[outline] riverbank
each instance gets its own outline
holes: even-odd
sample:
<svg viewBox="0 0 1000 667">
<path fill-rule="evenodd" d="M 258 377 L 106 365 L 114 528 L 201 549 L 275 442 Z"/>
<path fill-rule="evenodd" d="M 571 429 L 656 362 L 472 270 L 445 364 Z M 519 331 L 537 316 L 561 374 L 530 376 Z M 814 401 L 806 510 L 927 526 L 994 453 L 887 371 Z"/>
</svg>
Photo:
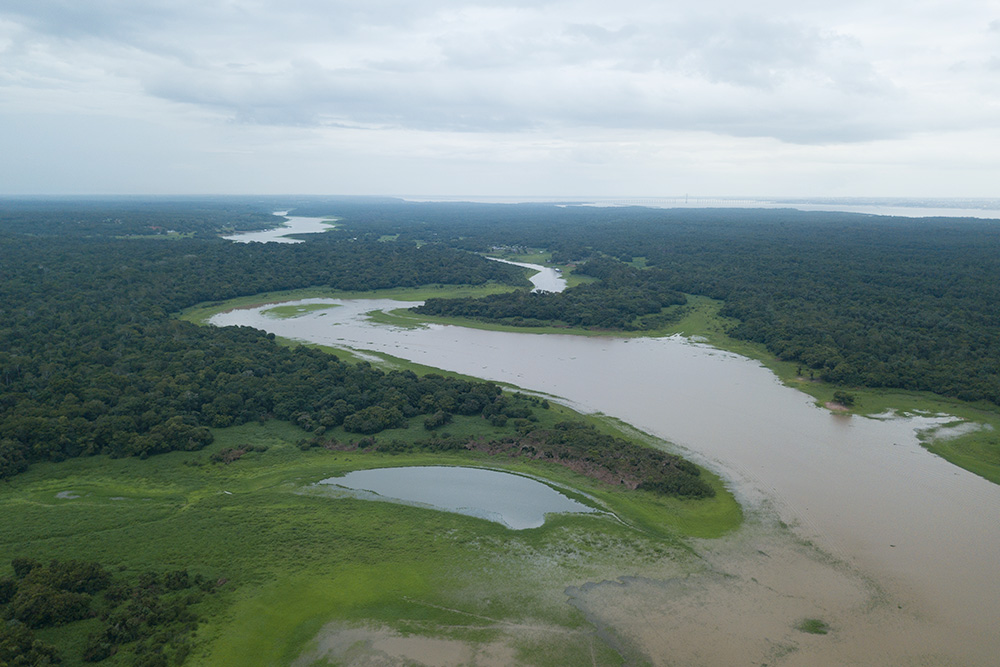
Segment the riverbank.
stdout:
<svg viewBox="0 0 1000 667">
<path fill-rule="evenodd" d="M 567 334 L 591 337 L 642 338 L 677 335 L 758 361 L 772 371 L 781 382 L 813 398 L 818 406 L 836 403 L 833 394 L 845 388 L 803 376 L 801 364 L 778 360 L 762 345 L 732 338 L 726 332 L 736 322 L 718 315 L 723 302 L 696 295 L 687 295 L 689 304 L 673 308 L 675 320 L 670 326 L 653 331 L 631 332 L 606 332 L 566 327 L 518 327 L 483 322 L 471 319 L 422 316 L 403 308 L 387 311 L 373 311 L 369 317 L 375 322 L 402 328 L 418 328 L 430 324 L 451 325 L 486 331 L 539 334 Z M 930 431 L 922 435 L 922 442 L 933 453 L 994 483 L 1000 484 L 1000 409 L 985 402 L 969 403 L 924 392 L 851 387 L 846 389 L 854 398 L 854 404 L 841 413 L 875 417 L 890 415 L 951 415 L 958 421 L 979 426 L 959 433 L 936 434 Z M 483 296 L 510 290 L 508 286 L 488 285 L 479 287 L 457 286 L 434 286 L 370 292 L 343 292 L 320 288 L 267 293 L 209 304 L 200 304 L 182 311 L 180 318 L 200 324 L 206 323 L 213 315 L 237 308 L 249 308 L 270 303 L 277 304 L 309 298 L 350 299 L 384 298 L 412 302 L 417 302 L 436 297 Z"/>
<path fill-rule="evenodd" d="M 992 631 L 986 611 L 997 608 L 991 555 L 1000 544 L 995 522 L 988 518 L 1000 504 L 998 488 L 927 453 L 918 442 L 914 431 L 946 428 L 948 419 L 924 417 L 869 419 L 832 414 L 780 381 L 758 362 L 682 338 L 629 338 L 570 336 L 528 336 L 456 327 L 403 328 L 373 325 L 366 312 L 403 307 L 396 301 L 347 302 L 320 319 L 309 315 L 293 321 L 277 321 L 253 311 L 235 311 L 212 321 L 221 324 L 244 324 L 329 345 L 361 348 L 556 395 L 584 411 L 604 412 L 681 446 L 688 456 L 724 473 L 744 506 L 792 526 L 794 536 L 822 546 L 820 559 L 846 566 L 860 580 L 875 582 L 881 599 L 890 601 L 882 618 L 866 617 L 859 608 L 842 615 L 846 619 L 867 618 L 851 632 L 895 637 L 880 664 L 905 664 L 938 654 L 932 644 L 921 644 L 916 655 L 905 637 L 894 634 L 896 627 L 916 627 L 922 637 L 933 637 L 941 653 L 959 664 L 989 664 Z M 804 575 L 789 584 L 803 600 L 821 599 L 814 590 L 820 580 Z M 820 627 L 812 621 L 830 622 L 818 611 L 795 621 L 792 626 Z M 746 553 L 751 582 L 768 569 Z M 738 646 L 744 643 L 743 628 L 731 635 Z M 842 575 L 835 568 L 823 575 L 832 582 Z M 914 617 L 925 625 L 909 625 Z"/>
<path fill-rule="evenodd" d="M 736 322 L 718 314 L 723 302 L 690 295 L 684 316 L 673 326 L 661 331 L 661 335 L 678 334 L 761 362 L 783 383 L 812 397 L 817 404 L 834 412 L 881 418 L 890 415 L 949 415 L 955 418 L 952 425 L 965 424 L 972 426 L 962 432 L 929 430 L 922 434 L 921 441 L 927 449 L 954 464 L 1000 485 L 1000 408 L 984 401 L 972 403 L 924 392 L 860 387 L 843 387 L 805 377 L 800 363 L 778 360 L 762 345 L 732 338 L 725 332 Z M 847 391 L 855 401 L 847 407 L 835 400 L 835 393 Z"/>
</svg>

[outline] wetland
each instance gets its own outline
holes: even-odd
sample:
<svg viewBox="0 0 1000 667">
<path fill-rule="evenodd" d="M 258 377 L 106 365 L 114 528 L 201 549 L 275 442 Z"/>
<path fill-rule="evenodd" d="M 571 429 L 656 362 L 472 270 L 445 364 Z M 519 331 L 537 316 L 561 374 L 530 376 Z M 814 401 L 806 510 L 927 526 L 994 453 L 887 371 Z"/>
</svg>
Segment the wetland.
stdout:
<svg viewBox="0 0 1000 667">
<path fill-rule="evenodd" d="M 4 259 L 0 426 L 0 531 L 0 612 L 30 621 L 30 587 L 45 580 L 44 600 L 59 600 L 47 565 L 35 576 L 25 563 L 96 563 L 132 589 L 185 578 L 200 582 L 181 625 L 163 634 L 141 615 L 144 639 L 101 629 L 102 618 L 33 629 L 72 665 L 93 648 L 109 653 L 107 665 L 145 664 L 158 654 L 186 664 L 312 664 L 320 662 L 491 664 L 991 664 L 998 594 L 994 569 L 998 488 L 934 456 L 933 451 L 998 482 L 992 336 L 995 226 L 978 222 L 873 220 L 800 214 L 522 209 L 523 225 L 506 208 L 378 206 L 361 201 L 322 205 L 340 218 L 328 233 L 299 237 L 304 243 L 229 243 L 216 237 L 274 224 L 278 201 L 262 209 L 222 200 L 154 206 L 92 202 L 64 210 L 26 208 L 5 226 Z M 319 495 L 315 483 L 371 469 L 430 466 L 489 468 L 536 479 L 604 512 L 548 514 L 543 525 L 521 529 L 432 507 Z M 568 294 L 530 294 L 525 270 L 481 259 L 492 247 L 518 262 L 556 263 L 570 275 Z M 419 301 L 512 292 L 476 317 L 470 307 L 421 315 L 408 309 Z M 655 461 L 684 473 L 682 487 L 642 487 Z M 206 314 L 240 305 L 256 307 L 217 318 L 218 327 L 196 327 Z M 93 594 L 93 610 L 116 604 L 113 592 Z M 32 638 L 5 624 L 1 643 Z M 820 407 L 839 393 L 844 407 L 835 414 Z"/>
<path fill-rule="evenodd" d="M 717 571 L 744 573 L 744 603 L 762 593 L 753 582 L 770 580 L 790 598 L 819 605 L 852 643 L 824 659 L 827 665 L 861 654 L 884 638 L 882 652 L 894 665 L 924 655 L 944 655 L 960 663 L 984 664 L 992 650 L 992 619 L 1000 617 L 1000 587 L 992 574 L 1000 537 L 995 518 L 1000 510 L 1000 488 L 939 458 L 920 446 L 918 434 L 955 420 L 945 415 L 904 415 L 878 419 L 832 413 L 816 406 L 809 397 L 782 384 L 760 363 L 679 337 L 630 339 L 500 332 L 432 324 L 416 329 L 371 323 L 369 312 L 401 308 L 411 303 L 373 300 L 343 300 L 321 317 L 308 312 L 292 320 L 270 320 L 254 309 L 235 310 L 212 317 L 213 325 L 246 324 L 286 337 L 329 346 L 373 351 L 558 397 L 577 410 L 607 414 L 678 446 L 686 456 L 721 473 L 752 516 L 774 516 L 793 531 L 779 540 L 780 531 L 758 527 L 728 541 L 729 546 L 705 545 L 708 560 L 718 559 Z M 615 593 L 619 605 L 643 604 L 667 617 L 683 595 L 676 586 L 639 580 L 583 590 L 578 601 Z M 690 631 L 726 607 L 738 588 L 706 582 L 697 596 L 713 591 L 702 611 L 690 617 Z M 733 652 L 756 631 L 745 625 L 731 632 Z M 669 640 L 655 632 L 637 641 L 653 654 L 652 643 Z M 779 556 L 760 558 L 732 544 L 754 544 L 757 551 Z M 624 611 L 606 622 L 630 627 Z M 920 642 L 906 640 L 907 632 L 918 632 Z M 795 540 L 818 547 L 814 555 Z M 658 597 L 661 584 L 671 593 Z M 867 604 L 877 611 L 862 612 Z"/>
</svg>

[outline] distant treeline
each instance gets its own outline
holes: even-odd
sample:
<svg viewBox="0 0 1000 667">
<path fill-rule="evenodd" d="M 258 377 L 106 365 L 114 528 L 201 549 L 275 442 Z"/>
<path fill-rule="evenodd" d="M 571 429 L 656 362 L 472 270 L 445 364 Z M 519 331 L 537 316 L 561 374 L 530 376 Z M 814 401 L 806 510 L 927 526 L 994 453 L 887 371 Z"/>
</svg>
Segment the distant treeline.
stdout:
<svg viewBox="0 0 1000 667">
<path fill-rule="evenodd" d="M 663 290 L 704 295 L 726 302 L 721 314 L 741 320 L 730 332 L 735 337 L 762 343 L 779 358 L 798 362 L 819 377 L 839 384 L 924 390 L 968 400 L 986 400 L 1000 405 L 1000 274 L 1000 222 L 987 220 L 939 218 L 912 219 L 796 210 L 603 208 L 553 205 L 421 204 L 381 200 L 369 210 L 354 201 L 316 203 L 316 209 L 344 211 L 344 230 L 360 237 L 398 234 L 400 240 L 422 240 L 480 252 L 498 245 L 518 245 L 550 249 L 556 261 L 581 263 L 608 258 L 651 268 L 633 274 L 632 282 L 604 291 L 580 287 L 541 300 L 521 295 L 494 297 L 480 305 L 432 303 L 427 311 L 537 323 L 546 316 L 564 322 L 587 299 L 589 312 L 612 311 L 623 294 L 653 296 Z M 656 320 L 620 320 L 619 328 L 656 326 Z"/>
<path fill-rule="evenodd" d="M 250 231 L 271 228 L 279 225 L 283 218 L 275 216 L 260 202 L 230 197 L 205 197 L 193 198 L 171 197 L 153 199 L 130 197 L 68 199 L 47 197 L 37 197 L 28 199 L 0 198 L 0 233 L 15 233 L 42 236 L 82 237 L 105 236 L 160 236 L 172 233 L 213 237 L 222 232 Z"/>
<path fill-rule="evenodd" d="M 616 261 L 598 257 L 590 260 L 578 269 L 580 273 L 598 278 L 600 282 L 585 284 L 561 293 L 518 291 L 477 298 L 451 299 L 430 299 L 412 310 L 428 315 L 469 317 L 486 321 L 522 326 L 556 325 L 625 330 L 634 330 L 662 324 L 663 319 L 656 317 L 665 307 L 687 303 L 684 295 L 668 286 L 660 272 L 639 270 Z"/>
</svg>

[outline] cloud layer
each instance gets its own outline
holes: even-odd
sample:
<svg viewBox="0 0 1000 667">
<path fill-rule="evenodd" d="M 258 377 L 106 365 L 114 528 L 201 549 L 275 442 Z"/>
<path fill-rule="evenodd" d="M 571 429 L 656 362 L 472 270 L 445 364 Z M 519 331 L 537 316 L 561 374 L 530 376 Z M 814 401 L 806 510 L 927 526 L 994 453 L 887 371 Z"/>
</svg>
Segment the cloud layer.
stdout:
<svg viewBox="0 0 1000 667">
<path fill-rule="evenodd" d="M 573 155 L 610 164 L 635 156 L 635 144 L 680 149 L 692 137 L 729 139 L 732 163 L 746 160 L 764 144 L 786 158 L 809 146 L 815 159 L 853 145 L 863 161 L 877 142 L 917 142 L 951 133 L 974 148 L 983 136 L 995 137 L 1000 123 L 1000 11 L 996 2 L 823 3 L 770 0 L 752 4 L 713 0 L 697 4 L 652 2 L 509 2 L 257 0 L 7 0 L 0 10 L 0 113 L 23 120 L 39 114 L 91 120 L 94 127 L 137 122 L 196 146 L 208 136 L 218 152 L 237 148 L 219 138 L 225 134 L 279 156 L 306 140 L 359 150 L 366 137 L 373 155 L 392 153 L 391 145 L 410 144 L 411 156 L 446 160 L 448 151 L 484 165 L 495 157 L 499 142 L 552 159 L 578 160 Z M 441 145 L 433 158 L 425 148 Z"/>
</svg>

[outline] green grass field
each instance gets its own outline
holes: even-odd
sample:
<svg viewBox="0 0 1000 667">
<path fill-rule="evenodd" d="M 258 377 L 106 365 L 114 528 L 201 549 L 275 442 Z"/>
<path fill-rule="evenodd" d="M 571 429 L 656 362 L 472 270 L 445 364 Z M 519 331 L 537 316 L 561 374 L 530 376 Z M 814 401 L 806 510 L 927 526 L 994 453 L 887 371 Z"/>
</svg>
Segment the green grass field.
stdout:
<svg viewBox="0 0 1000 667">
<path fill-rule="evenodd" d="M 307 434 L 290 424 L 270 421 L 215 431 L 216 441 L 204 451 L 163 454 L 144 460 L 95 457 L 39 464 L 0 487 L 0 576 L 9 576 L 9 560 L 19 557 L 96 560 L 115 572 L 162 571 L 183 568 L 222 584 L 196 608 L 202 620 L 188 664 L 287 665 L 308 646 L 324 624 L 333 621 L 473 644 L 503 642 L 529 664 L 569 664 L 582 658 L 580 641 L 563 641 L 569 633 L 593 642 L 592 630 L 564 599 L 564 587 L 633 571 L 638 564 L 667 561 L 682 569 L 700 567 L 685 539 L 719 535 L 734 529 L 742 519 L 738 504 L 716 479 L 717 498 L 703 501 L 682 501 L 608 487 L 553 465 L 493 459 L 469 453 L 444 455 L 412 454 L 394 456 L 314 449 L 304 452 L 295 444 Z M 484 520 L 425 509 L 309 493 L 311 483 L 356 468 L 428 464 L 489 466 L 526 473 L 585 496 L 617 517 L 581 515 L 554 518 L 538 529 L 517 532 Z M 86 620 L 44 632 L 44 640 L 68 647 L 65 664 L 83 664 L 68 652 L 81 645 L 92 626 Z M 211 453 L 246 444 L 267 447 L 229 464 L 209 462 Z M 475 418 L 459 418 L 448 427 L 457 435 L 476 430 Z M 423 430 L 416 426 L 379 435 L 388 438 L 417 438 Z M 522 640 L 512 628 L 522 625 L 538 629 Z M 127 651 L 102 664 L 130 664 Z M 612 663 L 618 658 L 599 642 L 597 649 Z M 565 408 L 557 408 L 550 418 L 565 418 Z"/>
</svg>

